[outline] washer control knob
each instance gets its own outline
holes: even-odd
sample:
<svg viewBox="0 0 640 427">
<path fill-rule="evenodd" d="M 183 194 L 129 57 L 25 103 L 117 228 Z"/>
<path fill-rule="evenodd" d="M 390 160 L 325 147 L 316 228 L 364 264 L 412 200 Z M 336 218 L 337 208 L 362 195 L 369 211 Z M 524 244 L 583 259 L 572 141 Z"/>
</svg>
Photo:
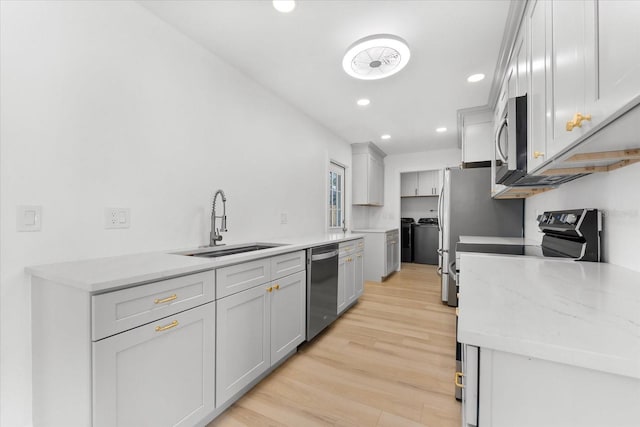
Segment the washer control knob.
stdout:
<svg viewBox="0 0 640 427">
<path fill-rule="evenodd" d="M 568 224 L 575 224 L 577 220 L 577 216 L 574 214 L 568 214 L 566 217 L 565 222 Z"/>
</svg>

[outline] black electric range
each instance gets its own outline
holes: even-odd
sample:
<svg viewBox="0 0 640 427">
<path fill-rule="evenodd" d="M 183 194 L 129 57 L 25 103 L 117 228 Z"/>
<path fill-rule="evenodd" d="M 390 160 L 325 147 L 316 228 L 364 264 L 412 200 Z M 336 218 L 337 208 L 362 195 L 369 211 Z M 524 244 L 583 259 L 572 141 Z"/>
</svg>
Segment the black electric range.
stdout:
<svg viewBox="0 0 640 427">
<path fill-rule="evenodd" d="M 457 284 L 459 271 L 459 257 L 461 253 L 468 252 L 515 256 L 548 257 L 570 261 L 586 261 L 599 262 L 601 258 L 601 249 L 602 213 L 595 209 L 578 209 L 574 210 L 554 211 L 546 212 L 538 217 L 538 227 L 544 234 L 542 242 L 540 246 L 532 245 L 483 243 L 465 243 L 457 242 L 456 247 L 456 260 L 451 263 L 449 270 L 448 304 L 457 308 L 459 287 Z M 456 320 L 456 363 L 458 372 L 461 372 L 461 345 L 457 339 L 457 317 Z M 461 389 L 456 386 L 456 399 L 461 401 Z"/>
</svg>

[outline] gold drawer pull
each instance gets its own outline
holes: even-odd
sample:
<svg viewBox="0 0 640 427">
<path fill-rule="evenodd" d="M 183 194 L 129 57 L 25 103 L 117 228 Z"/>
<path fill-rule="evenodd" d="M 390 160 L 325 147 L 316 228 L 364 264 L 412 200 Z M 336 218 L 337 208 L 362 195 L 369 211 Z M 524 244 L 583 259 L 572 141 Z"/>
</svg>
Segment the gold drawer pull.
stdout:
<svg viewBox="0 0 640 427">
<path fill-rule="evenodd" d="M 279 290 L 280 288 L 280 287 L 277 283 L 275 286 L 274 284 L 274 289 Z"/>
<path fill-rule="evenodd" d="M 582 125 L 582 121 L 584 120 L 591 121 L 592 117 L 591 118 L 591 114 L 584 115 L 584 116 L 580 113 L 576 113 L 573 118 L 573 120 L 567 122 L 566 126 L 566 130 L 568 131 L 572 131 L 575 127 L 581 127 Z"/>
<path fill-rule="evenodd" d="M 174 294 L 170 296 L 163 299 L 155 299 L 154 302 L 156 304 L 161 304 L 172 301 L 176 299 L 177 299 L 177 294 Z"/>
<path fill-rule="evenodd" d="M 155 329 L 156 332 L 161 332 L 175 327 L 178 326 L 178 322 L 179 321 L 175 320 L 170 323 L 164 326 L 157 326 Z"/>
<path fill-rule="evenodd" d="M 537 158 L 542 157 L 544 156 L 544 152 L 536 151 L 534 151 L 533 155 L 535 159 L 539 159 Z"/>
<path fill-rule="evenodd" d="M 454 382 L 456 387 L 460 388 L 464 388 L 464 384 L 463 386 L 462 381 L 463 373 L 461 372 L 456 372 L 455 374 L 455 378 Z"/>
<path fill-rule="evenodd" d="M 273 288 L 274 287 L 270 287 L 266 288 L 267 292 L 272 292 Z"/>
</svg>

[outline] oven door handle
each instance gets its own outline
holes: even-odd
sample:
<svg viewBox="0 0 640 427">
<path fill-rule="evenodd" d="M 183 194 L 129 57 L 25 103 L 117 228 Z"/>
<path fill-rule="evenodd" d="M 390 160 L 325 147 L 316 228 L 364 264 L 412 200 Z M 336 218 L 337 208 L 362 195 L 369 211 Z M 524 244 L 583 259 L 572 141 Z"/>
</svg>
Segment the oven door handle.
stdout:
<svg viewBox="0 0 640 427">
<path fill-rule="evenodd" d="M 506 164 L 508 162 L 507 157 L 503 152 L 500 143 L 500 137 L 502 134 L 503 130 L 507 127 L 508 123 L 508 118 L 504 117 L 501 122 L 496 133 L 495 142 L 496 152 L 500 158 L 500 160 Z M 507 146 L 509 141 L 507 136 Z"/>
</svg>

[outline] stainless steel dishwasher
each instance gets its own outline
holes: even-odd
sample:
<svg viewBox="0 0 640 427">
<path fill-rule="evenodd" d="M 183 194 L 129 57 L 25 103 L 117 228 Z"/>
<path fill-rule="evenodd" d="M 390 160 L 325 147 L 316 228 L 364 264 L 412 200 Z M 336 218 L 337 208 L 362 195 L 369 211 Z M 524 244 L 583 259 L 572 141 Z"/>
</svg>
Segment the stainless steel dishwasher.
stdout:
<svg viewBox="0 0 640 427">
<path fill-rule="evenodd" d="M 307 250 L 307 321 L 306 340 L 309 341 L 335 320 L 337 316 L 338 272 L 338 258 L 339 248 L 337 243 L 313 248 Z"/>
</svg>

